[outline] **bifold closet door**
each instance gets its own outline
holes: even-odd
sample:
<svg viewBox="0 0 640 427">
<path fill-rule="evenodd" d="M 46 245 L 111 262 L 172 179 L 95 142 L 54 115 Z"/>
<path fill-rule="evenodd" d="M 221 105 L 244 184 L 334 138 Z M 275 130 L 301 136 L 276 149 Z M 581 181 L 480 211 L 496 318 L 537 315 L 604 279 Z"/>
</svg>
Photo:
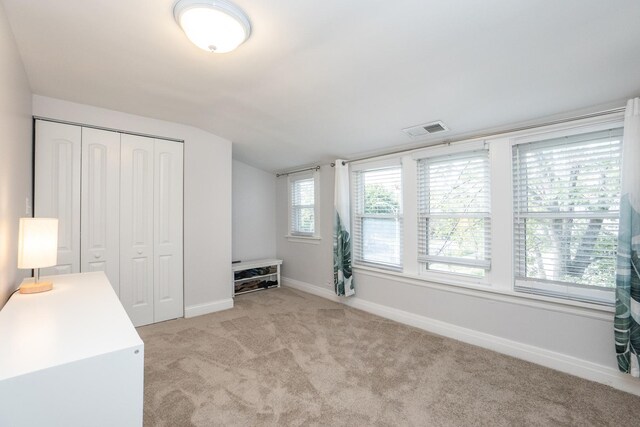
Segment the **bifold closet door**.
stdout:
<svg viewBox="0 0 640 427">
<path fill-rule="evenodd" d="M 155 156 L 154 167 L 154 283 L 154 323 L 183 316 L 183 250 L 182 246 L 183 238 L 183 144 L 155 139 L 154 149 Z"/>
<path fill-rule="evenodd" d="M 40 269 L 41 275 L 80 273 L 80 202 L 81 180 L 81 128 L 76 126 L 40 120 L 36 120 L 35 164 L 34 173 L 34 211 L 35 217 L 59 218 L 57 266 Z"/>
<path fill-rule="evenodd" d="M 138 326 L 154 323 L 154 202 L 153 198 L 154 188 L 154 140 L 144 137 L 121 134 L 120 213 L 120 299 L 134 325 Z"/>
<path fill-rule="evenodd" d="M 59 231 L 58 266 L 42 269 L 43 275 L 104 271 L 133 323 L 138 326 L 184 316 L 183 300 L 183 144 L 169 141 L 41 120 L 36 120 L 34 213 L 38 217 L 53 217 L 59 219 Z"/>
<path fill-rule="evenodd" d="M 116 293 L 119 294 L 119 245 L 120 165 L 120 134 L 115 132 L 82 127 L 82 179 L 81 202 L 81 272 L 104 271 Z"/>
</svg>

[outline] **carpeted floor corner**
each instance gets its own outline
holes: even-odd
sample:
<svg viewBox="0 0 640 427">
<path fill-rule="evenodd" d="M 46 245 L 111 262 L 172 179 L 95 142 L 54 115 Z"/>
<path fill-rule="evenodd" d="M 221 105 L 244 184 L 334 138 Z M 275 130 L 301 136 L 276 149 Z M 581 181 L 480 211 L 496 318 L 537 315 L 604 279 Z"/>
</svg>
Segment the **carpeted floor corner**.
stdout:
<svg viewBox="0 0 640 427">
<path fill-rule="evenodd" d="M 190 319 L 181 319 L 138 328 L 145 345 L 145 383 L 144 426 L 254 426 L 258 425 L 401 426 L 493 426 L 554 425 L 571 426 L 638 425 L 640 421 L 640 397 L 483 349 L 431 334 L 314 296 L 286 288 L 282 288 L 236 296 L 234 309 Z"/>
</svg>

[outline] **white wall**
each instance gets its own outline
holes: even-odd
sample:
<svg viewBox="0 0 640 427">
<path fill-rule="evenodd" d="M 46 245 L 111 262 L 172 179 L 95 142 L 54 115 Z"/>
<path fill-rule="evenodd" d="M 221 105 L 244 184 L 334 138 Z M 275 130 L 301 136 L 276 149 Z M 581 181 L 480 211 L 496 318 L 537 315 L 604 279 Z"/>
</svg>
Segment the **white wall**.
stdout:
<svg viewBox="0 0 640 427">
<path fill-rule="evenodd" d="M 362 309 L 438 333 L 528 360 L 586 378 L 605 383 L 640 395 L 640 383 L 617 371 L 613 334 L 613 314 L 608 312 L 568 306 L 560 304 L 423 281 L 354 267 L 356 297 L 338 300 Z M 283 259 L 283 283 L 323 296 L 331 298 L 333 290 L 332 248 L 333 192 L 333 168 L 327 165 L 321 168 L 320 210 L 322 239 L 319 245 L 291 242 L 284 237 L 287 229 L 287 184 L 285 178 L 277 181 L 277 257 Z"/>
<path fill-rule="evenodd" d="M 55 99 L 33 95 L 33 114 L 36 116 L 184 140 L 184 260 L 185 314 L 195 313 L 202 314 L 220 307 L 220 300 L 230 301 L 232 293 L 231 284 L 231 213 L 232 207 L 231 190 L 232 171 L 231 142 L 212 134 L 193 127 Z"/>
<path fill-rule="evenodd" d="M 275 214 L 276 204 L 276 178 L 274 174 L 258 169 L 238 161 L 234 160 L 232 177 L 233 221 L 233 244 L 232 259 L 244 261 L 255 259 L 274 258 L 276 254 L 276 218 Z"/>
<path fill-rule="evenodd" d="M 17 269 L 17 240 L 19 217 L 27 216 L 26 207 L 26 198 L 31 196 L 32 174 L 32 138 L 31 93 L 29 83 L 2 5 L 0 2 L 0 134 L 2 135 L 0 143 L 0 309 L 4 305 L 9 293 L 17 287 L 25 276 L 30 275 L 30 271 Z"/>
</svg>

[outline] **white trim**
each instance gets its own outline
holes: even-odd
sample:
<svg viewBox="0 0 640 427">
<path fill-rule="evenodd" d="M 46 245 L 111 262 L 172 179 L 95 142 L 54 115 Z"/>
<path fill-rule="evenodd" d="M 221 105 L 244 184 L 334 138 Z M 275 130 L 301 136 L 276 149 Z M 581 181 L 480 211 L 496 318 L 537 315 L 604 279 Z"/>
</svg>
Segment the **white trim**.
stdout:
<svg viewBox="0 0 640 427">
<path fill-rule="evenodd" d="M 473 330 L 412 313 L 363 300 L 356 297 L 338 297 L 331 289 L 315 286 L 304 282 L 282 277 L 283 285 L 337 302 L 389 319 L 447 337 L 521 359 L 592 381 L 598 382 L 632 394 L 640 396 L 640 382 L 626 374 L 620 373 L 614 368 L 590 362 L 560 353 L 529 345 Z"/>
<path fill-rule="evenodd" d="M 492 261 L 491 270 L 485 274 L 486 279 L 492 284 L 493 288 L 513 293 L 513 238 L 512 159 L 512 150 L 508 139 L 497 139 L 489 142 L 490 180 L 491 212 L 491 255 Z"/>
<path fill-rule="evenodd" d="M 227 299 L 225 299 L 202 304 L 193 305 L 191 306 L 185 307 L 185 318 L 190 318 L 198 316 L 217 312 L 233 308 L 234 304 L 232 297 Z"/>
<path fill-rule="evenodd" d="M 469 152 L 487 149 L 487 144 L 484 139 L 479 140 L 475 140 L 456 143 L 453 145 L 449 144 L 430 147 L 411 153 L 412 159 L 417 161 L 418 160 L 459 153 Z"/>
<path fill-rule="evenodd" d="M 376 159 L 358 162 L 354 162 L 353 164 L 349 164 L 350 170 L 352 172 L 373 170 L 389 168 L 401 166 L 401 157 L 396 157 L 381 159 Z"/>
<path fill-rule="evenodd" d="M 513 216 L 511 221 L 512 277 L 513 290 L 520 288 L 520 293 L 526 294 L 527 291 L 545 293 L 550 298 L 569 301 L 591 301 L 595 303 L 610 304 L 611 312 L 615 312 L 615 288 L 599 288 L 595 286 L 588 287 L 574 282 L 545 282 L 532 277 L 526 277 L 526 272 L 519 271 L 517 265 L 520 260 L 520 250 L 526 237 L 526 230 L 521 226 L 517 227 L 515 221 L 530 218 L 612 218 L 617 219 L 620 211 L 592 212 L 562 212 L 558 213 L 536 212 L 528 212 L 526 206 L 522 209 L 519 204 L 528 202 L 518 202 L 518 207 L 514 206 L 515 191 L 518 191 L 518 183 L 522 180 L 520 168 L 520 161 L 512 158 L 511 167 L 512 171 L 511 180 L 511 211 Z M 519 145 L 543 143 L 547 141 L 554 141 L 550 147 L 555 146 L 557 139 L 623 128 L 623 124 L 619 116 L 615 114 L 598 119 L 594 118 L 585 120 L 573 126 L 555 127 L 548 129 L 544 128 L 537 132 L 509 139 L 510 149 L 519 153 Z M 520 185 L 518 200 L 528 200 L 525 185 Z M 515 241 L 520 240 L 520 246 Z M 521 264 L 520 269 L 524 268 Z"/>
<path fill-rule="evenodd" d="M 402 156 L 402 196 L 403 228 L 403 245 L 402 249 L 403 271 L 412 272 L 419 272 L 422 266 L 417 262 L 419 244 L 418 227 L 418 191 L 417 187 L 418 177 L 418 172 L 417 163 L 408 156 Z"/>
<path fill-rule="evenodd" d="M 286 235 L 285 238 L 287 238 L 289 242 L 295 243 L 316 244 L 314 245 L 320 244 L 321 238 L 320 236 L 304 236 L 290 235 Z"/>
<path fill-rule="evenodd" d="M 488 277 L 491 270 L 484 270 L 484 276 L 475 276 L 468 274 L 450 272 L 434 270 L 430 270 L 426 268 L 425 264 L 421 264 L 417 276 L 405 273 L 403 276 L 413 278 L 431 283 L 441 283 L 449 285 L 465 285 L 473 287 L 479 287 L 483 289 L 492 285 Z"/>
<path fill-rule="evenodd" d="M 352 244 L 353 262 L 368 265 L 375 265 L 382 269 L 386 268 L 399 271 L 403 270 L 403 262 L 405 258 L 403 241 L 405 236 L 404 211 L 404 170 L 401 157 L 389 160 L 363 163 L 361 168 L 352 167 L 349 175 L 351 192 L 350 197 L 351 211 L 350 215 Z M 372 172 L 382 171 L 384 170 L 398 170 L 400 179 L 399 210 L 397 214 L 366 214 L 366 201 L 363 175 Z M 381 262 L 364 258 L 363 243 L 365 239 L 364 230 L 364 220 L 369 218 L 395 221 L 396 226 L 400 229 L 398 245 L 399 255 L 398 264 Z"/>
<path fill-rule="evenodd" d="M 599 120 L 595 119 L 591 119 L 569 126 L 546 128 L 542 128 L 537 132 L 531 132 L 521 136 L 516 136 L 512 137 L 510 142 L 512 146 L 553 139 L 580 134 L 602 131 L 615 128 L 623 128 L 623 117 L 616 115 L 612 116 L 600 117 Z"/>
<path fill-rule="evenodd" d="M 341 297 L 335 294 L 332 288 L 316 286 L 305 282 L 285 277 L 282 277 L 281 280 L 283 286 L 292 288 L 337 302 L 341 302 L 343 300 L 347 298 L 351 299 L 355 299 L 355 297 Z"/>
<path fill-rule="evenodd" d="M 313 179 L 314 185 L 314 232 L 308 236 L 301 235 L 301 236 L 288 234 L 287 238 L 291 237 L 296 239 L 313 238 L 320 239 L 319 233 L 320 221 L 320 211 L 319 207 L 320 197 L 320 187 L 319 170 L 313 170 L 311 171 L 304 171 L 287 174 L 287 188 L 288 196 L 287 213 L 288 233 L 294 232 L 292 225 L 292 218 L 291 214 L 292 208 L 292 183 L 299 180 L 308 179 Z M 303 241 L 297 241 L 300 243 Z"/>
<path fill-rule="evenodd" d="M 597 303 L 609 304 L 612 309 L 615 305 L 616 297 L 616 289 L 613 287 L 600 287 L 584 285 L 570 282 L 556 282 L 550 281 L 546 282 L 534 279 L 527 279 L 520 277 L 516 277 L 514 289 L 519 292 L 526 292 L 536 293 L 549 296 L 555 298 L 564 298 L 569 300 L 573 300 Z"/>
</svg>

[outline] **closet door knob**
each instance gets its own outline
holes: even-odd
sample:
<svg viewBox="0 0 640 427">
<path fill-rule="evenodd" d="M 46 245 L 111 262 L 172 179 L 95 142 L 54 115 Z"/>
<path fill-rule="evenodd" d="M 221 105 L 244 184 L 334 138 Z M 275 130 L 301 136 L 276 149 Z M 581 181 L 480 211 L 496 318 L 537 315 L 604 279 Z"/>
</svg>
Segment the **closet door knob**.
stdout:
<svg viewBox="0 0 640 427">
<path fill-rule="evenodd" d="M 97 259 L 98 259 L 102 256 L 101 255 L 97 253 L 93 255 L 95 256 L 94 257 Z"/>
<path fill-rule="evenodd" d="M 138 249 L 137 252 L 138 254 L 142 254 L 143 252 L 143 250 L 142 249 Z"/>
</svg>

